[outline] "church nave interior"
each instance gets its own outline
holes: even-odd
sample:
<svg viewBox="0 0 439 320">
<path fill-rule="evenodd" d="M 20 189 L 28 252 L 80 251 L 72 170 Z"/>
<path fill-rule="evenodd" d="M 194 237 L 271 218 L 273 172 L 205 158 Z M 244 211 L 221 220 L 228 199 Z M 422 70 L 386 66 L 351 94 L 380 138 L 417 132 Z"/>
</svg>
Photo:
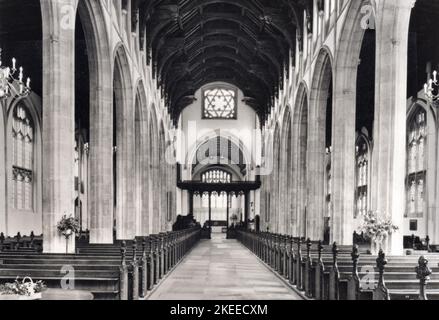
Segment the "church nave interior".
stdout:
<svg viewBox="0 0 439 320">
<path fill-rule="evenodd" d="M 0 0 L 0 300 L 19 297 L 22 291 L 10 289 L 16 278 L 34 280 L 26 296 L 37 299 L 154 300 L 304 300 L 439 300 L 439 79 L 439 42 L 435 30 L 439 4 L 430 0 L 21 0 Z M 73 272 L 69 282 L 64 276 L 71 266 Z"/>
</svg>

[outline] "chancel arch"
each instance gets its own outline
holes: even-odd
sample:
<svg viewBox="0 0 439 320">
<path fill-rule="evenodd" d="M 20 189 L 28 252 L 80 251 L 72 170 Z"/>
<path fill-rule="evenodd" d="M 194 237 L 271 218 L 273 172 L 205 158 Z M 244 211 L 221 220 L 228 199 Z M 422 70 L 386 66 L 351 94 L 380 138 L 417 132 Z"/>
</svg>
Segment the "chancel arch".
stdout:
<svg viewBox="0 0 439 320">
<path fill-rule="evenodd" d="M 235 141 L 230 140 L 223 136 L 211 136 L 199 144 L 191 164 L 188 166 L 193 167 L 191 171 L 191 180 L 188 184 L 192 183 L 194 188 L 190 193 L 191 200 L 194 218 L 197 222 L 206 227 L 210 226 L 214 232 L 218 233 L 217 229 L 227 228 L 245 223 L 247 225 L 250 218 L 248 206 L 245 201 L 249 201 L 249 193 L 245 191 L 245 184 L 250 183 L 250 178 L 248 173 L 249 167 L 246 163 L 244 152 L 241 148 L 242 142 L 235 143 Z"/>
<path fill-rule="evenodd" d="M 252 163 L 249 151 L 240 139 L 230 132 L 222 130 L 219 135 L 214 131 L 199 138 L 193 149 L 188 153 L 186 159 L 189 172 L 192 177 L 196 176 L 206 165 L 225 164 L 239 176 L 243 180 L 248 179 L 249 168 L 251 167 Z"/>
</svg>

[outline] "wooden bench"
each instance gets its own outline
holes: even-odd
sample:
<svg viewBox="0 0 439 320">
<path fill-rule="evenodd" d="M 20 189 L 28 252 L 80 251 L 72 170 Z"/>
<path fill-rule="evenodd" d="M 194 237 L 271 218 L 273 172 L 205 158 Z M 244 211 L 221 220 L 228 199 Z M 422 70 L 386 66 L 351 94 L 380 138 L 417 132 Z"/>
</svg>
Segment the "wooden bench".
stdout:
<svg viewBox="0 0 439 320">
<path fill-rule="evenodd" d="M 77 253 L 73 255 L 57 254 L 42 254 L 19 251 L 7 251 L 0 253 L 0 282 L 7 282 L 14 281 L 17 276 L 23 277 L 28 276 L 36 280 L 43 280 L 50 288 L 61 289 L 61 280 L 65 279 L 66 274 L 62 272 L 64 266 L 70 271 L 74 270 L 74 274 L 75 288 L 93 293 L 95 299 L 137 299 L 145 295 L 159 279 L 175 265 L 199 239 L 199 228 L 150 236 L 126 242 L 117 242 L 112 245 L 90 245 L 82 244 L 78 246 Z M 141 249 L 137 246 L 141 239 L 142 245 Z"/>
<path fill-rule="evenodd" d="M 38 236 L 35 236 L 33 230 L 29 236 L 22 236 L 19 231 L 16 236 L 12 237 L 6 237 L 2 231 L 0 234 L 0 252 L 7 251 L 12 251 L 35 252 L 42 252 L 42 243 L 43 239 L 42 235 Z"/>
<path fill-rule="evenodd" d="M 247 247 L 293 285 L 304 292 L 309 298 L 320 299 L 339 300 L 346 299 L 350 300 L 359 299 L 390 299 L 413 298 L 417 294 L 420 298 L 423 286 L 426 298 L 434 299 L 438 298 L 439 283 L 438 268 L 434 267 L 426 282 L 428 282 L 428 289 L 422 285 L 422 277 L 415 270 L 415 266 L 420 267 L 421 256 L 417 255 L 407 256 L 390 256 L 388 260 L 384 257 L 386 269 L 386 281 L 381 281 L 384 277 L 384 270 L 379 264 L 377 258 L 367 254 L 367 248 L 360 249 L 356 246 L 325 246 L 320 242 L 305 241 L 302 239 L 281 235 L 240 230 L 237 238 Z M 439 255 L 433 254 L 426 255 L 432 265 L 437 266 L 439 262 Z"/>
</svg>

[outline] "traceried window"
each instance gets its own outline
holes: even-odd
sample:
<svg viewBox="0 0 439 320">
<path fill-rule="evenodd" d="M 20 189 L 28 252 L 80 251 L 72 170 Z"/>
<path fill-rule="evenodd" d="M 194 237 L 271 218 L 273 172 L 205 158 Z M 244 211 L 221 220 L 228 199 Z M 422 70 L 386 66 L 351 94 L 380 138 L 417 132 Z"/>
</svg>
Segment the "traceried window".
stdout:
<svg viewBox="0 0 439 320">
<path fill-rule="evenodd" d="M 356 149 L 356 190 L 355 194 L 356 198 L 356 205 L 355 218 L 366 214 L 368 210 L 368 182 L 370 157 L 369 148 L 369 143 L 366 136 L 365 137 L 362 133 L 357 140 Z"/>
<path fill-rule="evenodd" d="M 23 105 L 18 105 L 13 112 L 12 127 L 12 207 L 19 210 L 33 210 L 33 181 L 34 175 L 33 171 L 34 151 L 34 126 L 28 110 Z"/>
<path fill-rule="evenodd" d="M 407 177 L 406 196 L 407 202 L 406 217 L 415 218 L 420 218 L 424 217 L 425 207 L 426 168 L 427 132 L 427 126 L 426 113 L 423 109 L 419 109 L 409 120 L 408 124 L 407 139 Z"/>
<path fill-rule="evenodd" d="M 201 178 L 203 183 L 230 183 L 231 181 L 231 174 L 225 171 L 221 170 L 211 170 L 204 173 L 203 173 Z"/>
<path fill-rule="evenodd" d="M 218 88 L 206 89 L 203 92 L 203 119 L 236 119 L 237 115 L 236 108 L 237 94 L 236 90 L 227 88 L 217 87 Z"/>
<path fill-rule="evenodd" d="M 204 192 L 202 195 L 201 201 L 202 203 L 202 208 L 209 208 L 209 194 L 208 192 Z"/>
</svg>

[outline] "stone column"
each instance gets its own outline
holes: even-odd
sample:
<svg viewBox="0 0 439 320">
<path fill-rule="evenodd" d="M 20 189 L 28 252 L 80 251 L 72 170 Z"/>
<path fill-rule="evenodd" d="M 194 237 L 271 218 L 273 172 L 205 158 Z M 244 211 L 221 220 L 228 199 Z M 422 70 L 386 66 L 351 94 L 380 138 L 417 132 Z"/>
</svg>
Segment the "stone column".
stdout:
<svg viewBox="0 0 439 320">
<path fill-rule="evenodd" d="M 116 113 L 116 126 L 112 129 L 116 131 L 116 144 L 117 148 L 116 152 L 117 192 L 116 221 L 116 229 L 117 239 L 124 240 L 131 240 L 135 237 L 136 233 L 135 186 L 135 102 L 133 91 L 131 76 L 131 67 L 124 47 L 120 46 L 117 50 L 114 67 L 114 109 Z"/>
<path fill-rule="evenodd" d="M 376 86 L 376 93 L 374 135 L 372 193 L 372 210 L 377 210 L 382 215 L 392 219 L 393 224 L 400 226 L 400 230 L 391 237 L 390 242 L 389 254 L 403 254 L 403 219 L 405 208 L 406 143 L 406 112 L 408 31 L 411 11 L 415 0 L 387 0 L 377 3 L 377 18 Z"/>
<path fill-rule="evenodd" d="M 142 133 L 141 144 L 140 164 L 141 180 L 139 194 L 141 200 L 140 203 L 141 227 L 140 228 L 141 232 L 140 236 L 147 236 L 149 233 L 150 227 L 150 223 L 149 196 L 149 188 L 150 180 L 149 176 L 150 174 L 149 167 L 150 163 L 149 154 L 149 136 L 148 121 L 145 115 L 142 120 Z M 146 109 L 146 106 L 142 106 L 142 108 Z M 144 114 L 146 114 L 146 110 L 143 110 Z"/>
<path fill-rule="evenodd" d="M 118 209 L 116 218 L 117 234 L 117 238 L 123 240 L 132 240 L 136 235 L 135 184 L 135 154 L 134 147 L 135 143 L 134 134 L 134 109 L 133 101 L 130 96 L 126 96 L 124 103 L 119 106 L 125 109 L 122 127 L 117 126 L 117 130 L 123 131 L 118 134 L 117 150 L 118 176 L 118 189 L 119 197 L 117 205 Z"/>
<path fill-rule="evenodd" d="M 326 121 L 327 93 L 324 93 L 321 101 L 310 101 L 311 106 L 309 116 L 309 122 L 308 143 L 309 149 L 307 153 L 307 176 L 308 196 L 307 219 L 306 223 L 307 235 L 312 240 L 323 240 L 324 232 L 324 219 L 323 215 L 325 208 L 325 194 L 324 190 L 325 182 L 325 156 L 326 126 Z M 331 79 L 326 74 L 328 81 Z M 318 90 L 321 88 L 312 88 Z"/>
<path fill-rule="evenodd" d="M 286 189 L 284 184 L 286 175 L 285 168 L 284 163 L 285 165 L 285 151 L 283 141 L 285 138 L 285 130 L 281 130 L 282 136 L 279 142 L 280 144 L 279 152 L 278 157 L 279 157 L 278 178 L 276 182 L 278 193 L 276 198 L 277 208 L 278 229 L 278 233 L 285 234 L 285 193 Z M 247 204 L 247 195 L 245 195 L 245 207 Z M 247 216 L 244 217 L 247 219 Z"/>
<path fill-rule="evenodd" d="M 100 244 L 113 243 L 113 214 L 114 208 L 113 201 L 113 142 L 111 137 L 113 136 L 113 86 L 110 57 L 108 52 L 99 49 L 96 58 L 98 61 L 94 64 L 98 68 L 90 70 L 92 79 L 90 89 L 90 143 L 89 164 L 90 168 L 89 173 L 89 193 L 90 243 L 95 244 Z"/>
<path fill-rule="evenodd" d="M 42 0 L 41 4 L 43 27 L 43 128 L 42 132 L 43 140 L 43 226 L 44 241 L 43 245 L 45 253 L 66 253 L 66 239 L 57 232 L 57 224 L 64 214 L 73 216 L 74 210 L 74 153 L 75 141 L 74 136 L 75 114 L 75 24 L 77 0 L 62 0 L 54 1 Z M 67 248 L 70 254 L 75 252 L 75 243 L 73 235 Z"/>
<path fill-rule="evenodd" d="M 148 199 L 149 231 L 150 235 L 155 233 L 155 217 L 156 213 L 155 208 L 155 198 L 154 193 L 155 181 L 155 163 L 153 149 L 154 148 L 153 135 L 152 131 L 150 129 L 149 145 L 149 149 L 148 154 L 149 158 L 148 173 Z"/>
</svg>

